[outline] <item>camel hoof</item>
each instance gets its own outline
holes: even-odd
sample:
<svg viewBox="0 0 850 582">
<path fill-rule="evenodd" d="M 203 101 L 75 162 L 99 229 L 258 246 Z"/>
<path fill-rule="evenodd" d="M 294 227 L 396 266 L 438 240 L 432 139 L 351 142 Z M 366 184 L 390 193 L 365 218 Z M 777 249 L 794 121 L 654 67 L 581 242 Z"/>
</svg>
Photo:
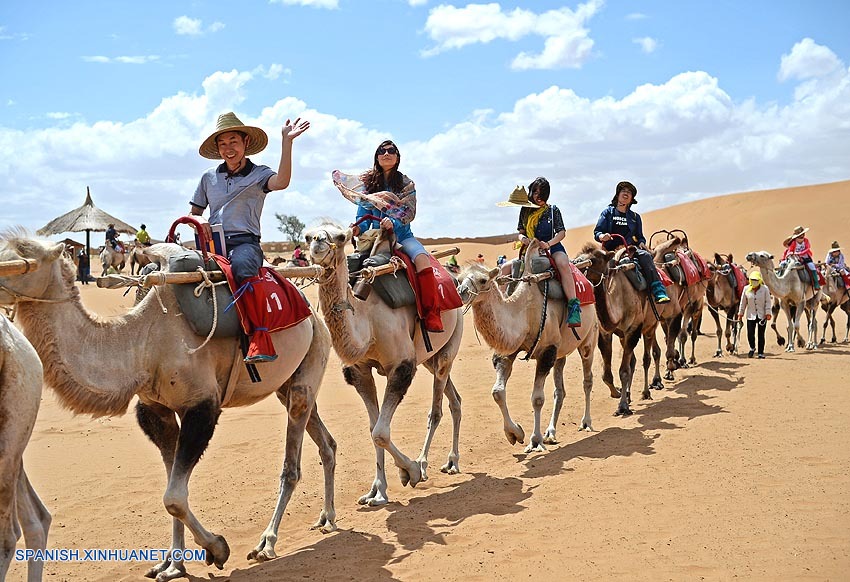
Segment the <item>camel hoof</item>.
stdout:
<svg viewBox="0 0 850 582">
<path fill-rule="evenodd" d="M 524 430 L 520 424 L 517 424 L 513 427 L 509 427 L 505 428 L 505 434 L 509 443 L 512 445 L 518 444 L 523 444 L 524 440 Z"/>
<path fill-rule="evenodd" d="M 664 385 L 661 379 L 660 378 L 655 380 L 654 380 L 652 384 L 650 386 L 651 389 L 659 390 L 663 390 L 664 389 Z"/>
<path fill-rule="evenodd" d="M 665 380 L 672 381 L 675 379 L 673 373 L 670 371 L 668 371 L 663 377 Z"/>
<path fill-rule="evenodd" d="M 416 462 L 411 462 L 407 468 L 399 468 L 399 477 L 403 487 L 409 485 L 413 488 L 423 480 L 420 465 Z"/>
<path fill-rule="evenodd" d="M 542 443 L 551 445 L 558 444 L 558 443 L 554 429 L 553 431 L 548 431 L 544 434 Z"/>
<path fill-rule="evenodd" d="M 255 549 L 250 552 L 247 557 L 250 560 L 254 560 L 258 562 L 264 562 L 272 560 L 277 557 L 273 549 L 274 548 L 265 548 L 259 551 Z"/>
<path fill-rule="evenodd" d="M 168 559 L 166 561 L 153 567 L 147 572 L 146 572 L 144 577 L 153 578 L 158 582 L 165 582 L 179 578 L 186 577 L 186 571 L 184 565 L 181 563 L 175 563 Z"/>
<path fill-rule="evenodd" d="M 441 472 L 446 474 L 453 475 L 460 474 L 461 472 L 458 462 L 455 460 L 450 460 L 440 468 Z"/>
<path fill-rule="evenodd" d="M 614 414 L 614 416 L 623 416 L 623 417 L 632 415 L 633 413 L 630 408 L 626 408 L 624 409 L 618 409 Z"/>
<path fill-rule="evenodd" d="M 224 537 L 220 535 L 215 535 L 215 541 L 207 547 L 203 548 L 206 550 L 206 563 L 208 566 L 214 564 L 219 570 L 223 569 L 225 563 L 229 557 L 230 553 L 230 549 Z"/>
<path fill-rule="evenodd" d="M 525 453 L 544 452 L 548 449 L 544 446 L 542 442 L 536 442 L 532 441 L 524 450 Z"/>
<path fill-rule="evenodd" d="M 645 390 L 647 391 L 642 392 L 642 400 L 653 400 L 653 399 L 649 390 Z"/>
<path fill-rule="evenodd" d="M 714 355 L 713 357 L 718 358 L 722 357 L 723 355 L 723 354 L 722 350 L 717 350 Z"/>
</svg>

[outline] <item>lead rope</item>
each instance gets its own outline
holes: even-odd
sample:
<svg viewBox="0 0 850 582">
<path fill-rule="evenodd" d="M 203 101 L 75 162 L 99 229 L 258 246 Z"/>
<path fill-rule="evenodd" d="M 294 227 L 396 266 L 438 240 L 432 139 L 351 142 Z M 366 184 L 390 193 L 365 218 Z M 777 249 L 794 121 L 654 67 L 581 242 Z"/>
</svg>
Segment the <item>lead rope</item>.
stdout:
<svg viewBox="0 0 850 582">
<path fill-rule="evenodd" d="M 215 286 L 228 282 L 226 280 L 217 284 L 212 282 L 209 277 L 209 273 L 199 266 L 197 270 L 202 274 L 203 280 L 196 287 L 194 291 L 194 295 L 199 298 L 205 289 L 209 288 L 213 299 L 213 322 L 209 333 L 203 343 L 195 348 L 188 348 L 188 354 L 192 355 L 204 347 L 211 339 L 217 328 L 218 318 L 217 295 L 215 291 Z"/>
<path fill-rule="evenodd" d="M 531 347 L 527 352 L 526 356 L 520 359 L 525 361 L 529 361 L 542 335 L 546 320 L 548 300 L 549 279 L 544 280 L 543 302 L 542 315 L 538 333 Z"/>
</svg>

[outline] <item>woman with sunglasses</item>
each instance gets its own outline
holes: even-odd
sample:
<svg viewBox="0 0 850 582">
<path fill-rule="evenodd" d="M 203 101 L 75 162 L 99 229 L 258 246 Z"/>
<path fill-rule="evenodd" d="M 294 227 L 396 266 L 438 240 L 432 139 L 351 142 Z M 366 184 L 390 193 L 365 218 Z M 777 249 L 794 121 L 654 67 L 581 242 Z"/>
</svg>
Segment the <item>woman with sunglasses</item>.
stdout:
<svg viewBox="0 0 850 582">
<path fill-rule="evenodd" d="M 353 227 L 354 237 L 369 229 L 378 228 L 394 232 L 403 252 L 414 262 L 421 294 L 420 300 L 424 313 L 425 327 L 430 332 L 443 332 L 443 326 L 437 302 L 437 284 L 431 264 L 430 255 L 421 243 L 413 236 L 410 224 L 416 216 L 416 194 L 414 182 L 398 170 L 401 156 L 397 146 L 390 140 L 385 140 L 378 147 L 374 155 L 373 168 L 360 175 L 360 180 L 363 184 L 365 194 L 392 193 L 382 197 L 382 210 L 362 198 L 359 202 L 355 222 L 359 224 Z M 376 216 L 379 220 L 367 220 L 359 222 L 366 215 Z"/>
</svg>

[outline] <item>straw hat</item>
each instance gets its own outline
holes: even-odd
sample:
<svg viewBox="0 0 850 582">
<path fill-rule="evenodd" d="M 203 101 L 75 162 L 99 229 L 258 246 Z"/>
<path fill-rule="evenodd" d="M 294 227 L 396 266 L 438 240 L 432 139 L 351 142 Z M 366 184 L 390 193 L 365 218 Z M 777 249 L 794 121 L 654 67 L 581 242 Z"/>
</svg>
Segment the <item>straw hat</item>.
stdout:
<svg viewBox="0 0 850 582">
<path fill-rule="evenodd" d="M 527 192 L 524 186 L 517 186 L 511 193 L 507 201 L 496 202 L 496 205 L 500 207 L 507 207 L 512 206 L 537 208 L 537 206 L 529 201 Z"/>
<path fill-rule="evenodd" d="M 830 252 L 840 251 L 842 247 L 840 245 L 837 241 L 833 241 L 831 245 L 831 247 L 829 251 Z"/>
<path fill-rule="evenodd" d="M 252 155 L 261 152 L 268 145 L 268 136 L 263 130 L 257 127 L 249 126 L 244 125 L 235 115 L 232 111 L 224 114 L 219 115 L 216 125 L 216 130 L 202 144 L 199 149 L 200 155 L 208 159 L 222 159 L 218 152 L 218 148 L 216 144 L 216 139 L 220 134 L 231 131 L 239 131 L 247 134 L 250 139 L 245 155 Z"/>
<path fill-rule="evenodd" d="M 791 242 L 791 241 L 799 236 L 804 234 L 809 231 L 809 228 L 805 228 L 801 226 L 796 226 L 790 236 L 785 239 L 783 245 L 788 246 Z"/>
</svg>

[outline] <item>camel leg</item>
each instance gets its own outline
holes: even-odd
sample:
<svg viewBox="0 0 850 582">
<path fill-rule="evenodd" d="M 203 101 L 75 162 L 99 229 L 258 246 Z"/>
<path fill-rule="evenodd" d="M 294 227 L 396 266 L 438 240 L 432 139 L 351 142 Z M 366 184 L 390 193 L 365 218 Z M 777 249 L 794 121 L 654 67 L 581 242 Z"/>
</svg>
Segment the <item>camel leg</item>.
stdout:
<svg viewBox="0 0 850 582">
<path fill-rule="evenodd" d="M 404 397 L 411 384 L 416 371 L 416 364 L 414 360 L 404 360 L 389 372 L 387 376 L 387 385 L 377 422 L 372 432 L 372 437 L 375 444 L 389 452 L 399 470 L 399 476 L 403 486 L 409 485 L 414 488 L 422 479 L 421 469 L 418 463 L 408 457 L 396 446 L 391 437 L 391 424 L 394 414 Z"/>
<path fill-rule="evenodd" d="M 692 327 L 690 336 L 691 342 L 691 353 L 687 363 L 691 366 L 695 366 L 697 362 L 695 355 L 695 345 L 698 336 L 702 318 L 702 305 L 700 304 L 695 310 L 692 317 Z"/>
<path fill-rule="evenodd" d="M 426 365 L 433 375 L 432 400 L 427 422 L 426 436 L 423 442 L 423 446 L 416 461 L 419 464 L 421 473 L 421 481 L 427 481 L 428 455 L 433 438 L 440 423 L 443 415 L 442 408 L 442 403 L 446 387 L 448 376 L 437 368 Z"/>
<path fill-rule="evenodd" d="M 556 359 L 553 370 L 553 379 L 554 383 L 553 398 L 553 410 L 549 425 L 543 436 L 543 444 L 557 444 L 556 429 L 559 417 L 565 397 L 565 390 L 564 386 L 563 373 L 566 362 L 566 357 Z M 585 428 L 583 419 L 581 429 Z"/>
<path fill-rule="evenodd" d="M 448 456 L 447 461 L 441 468 L 441 472 L 449 474 L 456 474 L 460 473 L 459 460 L 459 440 L 461 417 L 461 398 L 450 376 L 448 376 L 445 393 L 449 402 L 449 407 L 452 419 L 452 448 Z"/>
<path fill-rule="evenodd" d="M 136 408 L 137 421 L 145 435 L 158 447 L 166 469 L 167 479 L 170 482 L 179 431 L 175 413 L 167 408 L 157 405 L 138 402 Z M 172 517 L 172 540 L 170 548 L 165 560 L 149 569 L 145 576 L 161 582 L 186 576 L 186 572 L 183 560 L 174 558 L 175 552 L 180 555 L 185 549 L 185 529 L 183 524 L 177 517 Z"/>
<path fill-rule="evenodd" d="M 817 333 L 818 329 L 817 324 L 817 309 L 819 301 L 819 294 L 816 294 L 813 298 L 809 300 L 806 312 L 808 323 L 808 338 L 807 349 L 816 350 L 818 345 L 817 338 Z"/>
<path fill-rule="evenodd" d="M 847 320 L 845 332 L 845 336 L 842 343 L 846 343 L 850 342 L 850 301 L 847 301 L 840 306 L 847 316 Z"/>
<path fill-rule="evenodd" d="M 30 483 L 22 465 L 18 479 L 16 500 L 17 518 L 23 531 L 27 549 L 42 550 L 46 549 L 48 532 L 52 519 L 49 512 L 40 499 Z M 42 580 L 44 561 L 28 560 L 28 582 L 38 582 Z M 0 579 L 3 579 L 3 573 L 0 571 Z"/>
<path fill-rule="evenodd" d="M 277 557 L 274 547 L 278 538 L 279 527 L 285 510 L 298 483 L 301 479 L 301 458 L 304 434 L 308 422 L 313 412 L 321 374 L 310 374 L 309 367 L 305 370 L 304 362 L 277 393 L 278 398 L 285 407 L 288 413 L 283 469 L 280 476 L 279 492 L 272 518 L 261 536 L 259 543 L 247 556 L 248 560 L 267 561 Z"/>
<path fill-rule="evenodd" d="M 615 416 L 627 416 L 633 413 L 630 408 L 630 389 L 633 377 L 636 362 L 636 358 L 634 352 L 636 346 L 641 337 L 640 330 L 631 330 L 625 337 L 622 342 L 623 352 L 621 363 L 619 370 L 619 376 L 622 387 L 620 401 Z"/>
<path fill-rule="evenodd" d="M 644 347 L 642 362 L 644 377 L 644 388 L 642 394 L 642 400 L 651 400 L 652 398 L 650 389 L 651 385 L 649 381 L 649 370 L 651 363 L 653 348 L 653 340 L 643 335 L 644 343 L 643 341 Z"/>
<path fill-rule="evenodd" d="M 506 391 L 507 383 L 511 375 L 513 366 L 517 353 L 506 356 L 501 356 L 494 353 L 492 357 L 492 362 L 496 372 L 496 380 L 491 392 L 493 398 L 501 410 L 503 417 L 503 427 L 506 437 L 511 445 L 524 442 L 524 431 L 521 426 L 513 421 L 508 410 L 506 395 Z"/>
<path fill-rule="evenodd" d="M 192 533 L 194 541 L 206 551 L 206 563 L 222 569 L 230 554 L 230 549 L 223 536 L 214 534 L 205 529 L 189 507 L 188 496 L 188 483 L 192 472 L 212 437 L 221 410 L 219 405 L 211 400 L 201 402 L 185 411 L 182 416 L 173 467 L 163 499 L 166 510 L 174 517 L 178 518 Z"/>
<path fill-rule="evenodd" d="M 614 385 L 612 369 L 612 345 L 613 337 L 611 333 L 600 332 L 598 337 L 597 344 L 599 350 L 602 357 L 603 367 L 603 375 L 602 380 L 609 388 L 611 398 L 621 398 L 621 391 Z"/>
<path fill-rule="evenodd" d="M 20 536 L 20 531 L 15 513 L 16 490 L 23 469 L 20 457 L 22 450 L 14 457 L 0 458 L 0 464 L 5 465 L 0 485 L 0 580 L 5 580 L 7 571 L 13 558 L 17 541 Z"/>
<path fill-rule="evenodd" d="M 644 343 L 648 342 L 652 347 L 652 357 L 654 365 L 654 371 L 652 383 L 650 385 L 650 389 L 660 390 L 664 389 L 664 386 L 660 370 L 661 370 L 661 349 L 656 336 L 656 329 L 654 328 L 644 335 Z"/>
<path fill-rule="evenodd" d="M 547 449 L 543 443 L 543 437 L 541 427 L 541 418 L 542 408 L 545 401 L 544 389 L 545 387 L 545 381 L 553 367 L 557 357 L 557 347 L 553 345 L 541 351 L 536 360 L 536 366 L 531 399 L 534 415 L 534 425 L 533 432 L 528 445 L 525 449 L 525 453 L 538 452 L 542 452 Z"/>
<path fill-rule="evenodd" d="M 709 311 L 715 322 L 716 330 L 717 348 L 714 357 L 723 357 L 722 340 L 723 331 L 721 327 L 719 312 L 719 308 L 717 309 L 710 307 Z M 729 333 L 728 322 L 726 328 L 727 345 L 728 347 L 728 337 Z"/>
<path fill-rule="evenodd" d="M 319 449 L 319 454 L 324 474 L 324 507 L 317 521 L 310 529 L 318 529 L 324 533 L 329 533 L 336 530 L 336 520 L 334 500 L 334 492 L 336 457 L 337 444 L 319 416 L 316 405 L 314 405 L 306 430 Z"/>
<path fill-rule="evenodd" d="M 353 386 L 363 401 L 369 417 L 370 434 L 374 431 L 379 415 L 379 407 L 377 397 L 377 390 L 371 370 L 365 366 L 351 366 L 343 368 L 344 379 L 348 384 Z M 385 469 L 385 450 L 373 442 L 376 458 L 376 474 L 369 492 L 358 499 L 358 504 L 373 506 L 384 505 L 388 503 L 387 490 L 387 481 Z"/>
<path fill-rule="evenodd" d="M 578 351 L 582 362 L 583 374 L 583 389 L 585 397 L 585 407 L 584 414 L 580 423 L 579 430 L 593 431 L 590 408 L 592 387 L 593 383 L 593 374 L 592 370 L 593 362 L 594 345 L 596 342 L 591 340 L 578 347 Z"/>
<path fill-rule="evenodd" d="M 771 312 L 772 312 L 771 327 L 775 334 L 777 343 L 780 347 L 785 344 L 786 340 L 779 332 L 777 324 L 777 317 L 781 309 L 784 311 L 781 307 L 779 301 L 774 301 L 774 303 Z M 787 318 L 788 314 L 789 313 L 785 312 Z"/>
<path fill-rule="evenodd" d="M 676 340 L 682 327 L 682 315 L 674 316 L 668 323 L 667 326 L 666 343 L 667 347 L 666 353 L 667 371 L 663 378 L 671 381 L 675 379 L 673 372 L 676 368 L 677 359 L 676 356 Z"/>
</svg>

